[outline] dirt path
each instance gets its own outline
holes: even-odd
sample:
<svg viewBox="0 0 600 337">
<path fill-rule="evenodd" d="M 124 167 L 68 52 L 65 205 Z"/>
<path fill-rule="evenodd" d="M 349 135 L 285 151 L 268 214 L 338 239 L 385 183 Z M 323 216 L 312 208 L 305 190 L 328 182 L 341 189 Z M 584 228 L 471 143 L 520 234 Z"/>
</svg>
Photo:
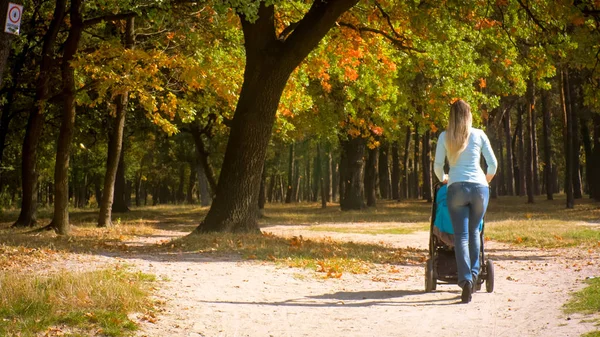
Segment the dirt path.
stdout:
<svg viewBox="0 0 600 337">
<path fill-rule="evenodd" d="M 424 293 L 423 266 L 400 266 L 397 273 L 390 273 L 389 267 L 382 266 L 369 275 L 344 274 L 341 279 L 323 279 L 315 272 L 253 261 L 207 259 L 197 254 L 149 255 L 123 256 L 127 261 L 143 271 L 167 278 L 159 285 L 158 298 L 166 302 L 164 310 L 155 323 L 143 322 L 139 336 L 340 336 L 577 336 L 594 329 L 594 324 L 584 321 L 590 317 L 575 316 L 569 317 L 561 312 L 561 308 L 571 292 L 584 287 L 583 279 L 600 275 L 597 252 L 570 250 L 550 250 L 518 249 L 490 241 L 486 247 L 489 258 L 495 261 L 495 289 L 493 293 L 477 292 L 469 305 L 460 304 L 460 289 L 454 285 L 439 285 L 436 292 Z M 334 239 L 361 242 L 381 242 L 398 247 L 426 248 L 429 234 L 424 232 L 408 235 L 370 235 L 311 232 L 300 226 L 277 226 L 262 229 L 278 235 L 293 236 L 301 235 L 305 238 L 330 236 Z"/>
</svg>

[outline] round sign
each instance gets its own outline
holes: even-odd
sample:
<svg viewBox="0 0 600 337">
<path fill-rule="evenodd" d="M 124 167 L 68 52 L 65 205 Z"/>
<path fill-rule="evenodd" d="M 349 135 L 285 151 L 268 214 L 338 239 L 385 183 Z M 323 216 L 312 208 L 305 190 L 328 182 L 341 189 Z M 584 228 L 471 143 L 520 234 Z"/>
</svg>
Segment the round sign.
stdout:
<svg viewBox="0 0 600 337">
<path fill-rule="evenodd" d="M 19 7 L 15 6 L 9 9 L 9 11 L 8 16 L 11 23 L 15 24 L 19 23 L 19 22 L 21 18 L 21 10 Z"/>
</svg>

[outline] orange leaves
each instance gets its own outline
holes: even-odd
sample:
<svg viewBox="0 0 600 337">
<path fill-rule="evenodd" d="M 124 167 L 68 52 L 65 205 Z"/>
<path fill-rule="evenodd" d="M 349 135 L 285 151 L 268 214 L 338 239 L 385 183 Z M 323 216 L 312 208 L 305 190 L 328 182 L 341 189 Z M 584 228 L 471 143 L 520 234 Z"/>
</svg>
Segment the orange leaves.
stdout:
<svg viewBox="0 0 600 337">
<path fill-rule="evenodd" d="M 336 266 L 328 265 L 325 261 L 321 260 L 320 260 L 316 262 L 317 266 L 317 267 L 316 271 L 322 273 L 326 273 L 325 279 L 326 278 L 341 278 L 342 274 L 342 272 L 340 272 Z"/>
<path fill-rule="evenodd" d="M 488 29 L 496 26 L 500 26 L 501 24 L 500 22 L 492 19 L 487 18 L 483 18 L 485 19 L 480 20 L 475 24 L 474 28 L 477 30 Z"/>
<path fill-rule="evenodd" d="M 295 236 L 291 238 L 289 244 L 290 244 L 290 248 L 300 248 L 303 246 L 304 240 L 301 234 L 299 237 L 297 237 Z"/>
<path fill-rule="evenodd" d="M 346 78 L 347 79 L 351 81 L 356 81 L 358 78 L 358 72 L 352 67 L 345 67 L 344 70 L 344 75 Z"/>
<path fill-rule="evenodd" d="M 486 82 L 485 78 L 480 78 L 479 81 L 479 86 L 481 89 L 486 88 L 487 85 Z"/>
</svg>

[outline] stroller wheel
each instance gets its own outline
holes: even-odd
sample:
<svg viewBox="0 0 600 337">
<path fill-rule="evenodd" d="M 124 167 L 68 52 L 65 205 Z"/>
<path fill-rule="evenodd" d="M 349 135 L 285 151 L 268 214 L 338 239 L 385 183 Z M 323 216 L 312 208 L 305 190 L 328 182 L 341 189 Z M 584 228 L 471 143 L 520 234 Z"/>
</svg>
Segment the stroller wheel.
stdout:
<svg viewBox="0 0 600 337">
<path fill-rule="evenodd" d="M 434 277 L 433 265 L 433 261 L 430 259 L 428 259 L 426 264 L 425 273 L 425 292 L 431 292 L 436 289 L 436 280 Z"/>
<path fill-rule="evenodd" d="M 486 291 L 489 293 L 493 292 L 494 286 L 494 268 L 493 263 L 491 260 L 487 260 L 486 263 L 487 270 L 486 285 Z"/>
</svg>

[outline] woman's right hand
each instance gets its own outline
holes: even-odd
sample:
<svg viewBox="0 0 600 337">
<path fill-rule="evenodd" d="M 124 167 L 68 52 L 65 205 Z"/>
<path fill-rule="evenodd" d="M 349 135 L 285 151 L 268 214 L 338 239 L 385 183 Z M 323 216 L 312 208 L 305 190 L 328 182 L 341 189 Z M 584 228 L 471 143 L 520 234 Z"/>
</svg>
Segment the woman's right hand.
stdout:
<svg viewBox="0 0 600 337">
<path fill-rule="evenodd" d="M 496 175 L 492 174 L 486 174 L 486 179 L 488 183 L 490 183 L 494 177 Z"/>
</svg>

